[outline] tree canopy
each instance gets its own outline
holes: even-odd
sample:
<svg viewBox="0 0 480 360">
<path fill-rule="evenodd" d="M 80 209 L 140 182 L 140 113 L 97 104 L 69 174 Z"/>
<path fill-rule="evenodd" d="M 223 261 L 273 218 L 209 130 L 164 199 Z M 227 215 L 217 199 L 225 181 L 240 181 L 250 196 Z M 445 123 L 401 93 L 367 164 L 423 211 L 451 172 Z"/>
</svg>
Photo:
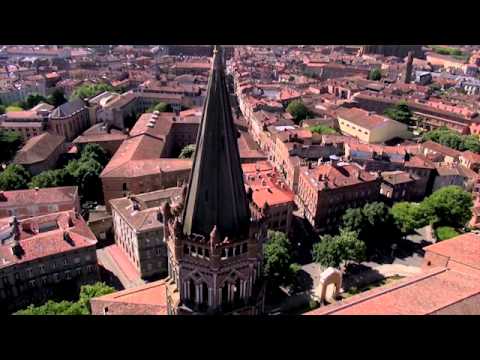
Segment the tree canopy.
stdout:
<svg viewBox="0 0 480 360">
<path fill-rule="evenodd" d="M 57 169 L 53 170 L 48 170 L 41 173 L 32 177 L 31 181 L 29 184 L 29 188 L 43 188 L 64 186 L 68 184 L 67 175 L 65 169 Z"/>
<path fill-rule="evenodd" d="M 55 107 L 57 107 L 67 102 L 67 100 L 64 95 L 63 91 L 57 88 L 56 88 L 51 95 L 48 96 L 46 102 Z"/>
<path fill-rule="evenodd" d="M 74 90 L 71 96 L 71 100 L 79 98 L 81 99 L 90 98 L 95 96 L 103 92 L 108 91 L 112 91 L 114 90 L 112 86 L 108 84 L 104 83 L 100 83 L 102 84 L 85 84 L 78 87 Z"/>
<path fill-rule="evenodd" d="M 321 265 L 321 266 L 338 268 L 343 264 L 348 264 L 348 262 L 360 262 L 365 260 L 366 256 L 366 246 L 364 242 L 358 239 L 358 234 L 354 231 L 350 231 L 342 229 L 339 235 L 326 235 L 320 236 L 320 241 L 314 244 L 312 251 L 313 260 Z"/>
<path fill-rule="evenodd" d="M 480 142 L 479 138 L 473 135 L 462 135 L 445 127 L 442 127 L 425 133 L 422 137 L 422 141 L 428 141 L 430 140 L 451 148 L 457 150 L 462 151 L 469 150 L 476 153 L 480 153 Z"/>
<path fill-rule="evenodd" d="M 437 227 L 445 226 L 462 227 L 471 219 L 473 202 L 471 194 L 456 186 L 446 186 L 436 191 L 420 203 L 399 202 L 392 207 L 391 211 L 395 224 L 403 234 L 408 234 L 421 227 L 431 224 Z"/>
<path fill-rule="evenodd" d="M 301 100 L 294 100 L 289 103 L 286 109 L 287 112 L 291 114 L 294 119 L 297 123 L 306 118 L 310 115 L 308 108 L 307 108 Z"/>
<path fill-rule="evenodd" d="M 178 158 L 183 159 L 190 159 L 194 157 L 195 152 L 196 148 L 196 144 L 192 144 L 185 146 L 181 151 Z"/>
<path fill-rule="evenodd" d="M 365 204 L 362 208 L 348 208 L 342 218 L 342 229 L 349 231 L 353 231 L 357 233 L 359 238 L 364 241 L 369 251 L 384 247 L 388 247 L 397 237 L 392 216 L 391 217 L 389 209 L 383 202 L 373 202 Z"/>
<path fill-rule="evenodd" d="M 22 145 L 23 141 L 21 134 L 15 131 L 0 130 L 0 161 L 4 162 L 9 161 L 13 158 Z"/>
<path fill-rule="evenodd" d="M 5 106 L 0 104 L 0 115 L 5 113 L 6 112 L 6 108 Z"/>
<path fill-rule="evenodd" d="M 411 125 L 412 121 L 412 113 L 407 104 L 405 101 L 400 101 L 396 106 L 385 109 L 384 114 L 385 115 L 394 120 L 409 125 Z"/>
<path fill-rule="evenodd" d="M 381 79 L 382 77 L 382 73 L 380 69 L 378 68 L 374 68 L 369 72 L 368 79 L 373 81 L 377 81 Z"/>
<path fill-rule="evenodd" d="M 15 190 L 26 189 L 30 180 L 31 175 L 23 166 L 15 164 L 9 164 L 6 168 L 0 175 L 0 190 L 8 191 L 9 190 Z"/>
<path fill-rule="evenodd" d="M 285 233 L 270 230 L 268 233 L 268 241 L 265 246 L 264 253 L 264 271 L 265 275 L 272 283 L 280 285 L 289 285 L 292 283 L 295 273 L 298 269 L 297 265 L 292 264 L 291 251 L 291 244 Z"/>
<path fill-rule="evenodd" d="M 30 109 L 34 107 L 40 103 L 41 102 L 47 102 L 47 99 L 43 96 L 37 93 L 32 94 L 28 95 L 24 102 L 22 107 L 26 109 Z"/>
<path fill-rule="evenodd" d="M 471 219 L 473 202 L 472 195 L 461 188 L 457 186 L 446 186 L 436 191 L 422 202 L 423 206 L 433 215 L 433 223 L 440 225 L 458 227 L 463 227 Z"/>
<path fill-rule="evenodd" d="M 150 107 L 147 111 L 148 112 L 152 112 L 156 111 L 163 112 L 167 112 L 170 108 L 169 104 L 168 104 L 164 102 L 158 102 Z"/>
<path fill-rule="evenodd" d="M 91 314 L 90 300 L 93 298 L 115 292 L 115 289 L 102 282 L 91 285 L 85 285 L 81 287 L 79 298 L 76 302 L 65 301 L 57 302 L 50 300 L 44 304 L 39 306 L 30 305 L 26 309 L 16 312 L 15 315 L 87 315 Z"/>
</svg>

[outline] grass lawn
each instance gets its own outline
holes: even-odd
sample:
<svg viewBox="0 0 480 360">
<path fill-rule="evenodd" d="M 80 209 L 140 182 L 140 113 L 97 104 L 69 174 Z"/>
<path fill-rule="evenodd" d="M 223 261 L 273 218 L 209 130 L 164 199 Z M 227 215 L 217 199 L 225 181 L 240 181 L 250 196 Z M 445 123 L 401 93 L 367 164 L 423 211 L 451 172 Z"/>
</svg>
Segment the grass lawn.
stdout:
<svg viewBox="0 0 480 360">
<path fill-rule="evenodd" d="M 8 106 L 5 110 L 6 112 L 10 112 L 23 111 L 24 109 L 18 106 Z"/>
<path fill-rule="evenodd" d="M 435 234 L 438 240 L 439 241 L 440 241 L 452 238 L 459 235 L 459 234 L 454 228 L 447 226 L 442 226 L 435 229 Z"/>
<path fill-rule="evenodd" d="M 395 275 L 369 284 L 365 286 L 359 288 L 355 287 L 352 287 L 340 295 L 341 297 L 345 299 L 357 294 L 376 288 L 382 286 L 389 284 L 393 282 L 404 278 L 403 276 Z"/>
<path fill-rule="evenodd" d="M 309 130 L 312 132 L 320 134 L 337 134 L 337 131 L 334 129 L 330 127 L 323 125 L 317 125 L 309 127 Z"/>
</svg>

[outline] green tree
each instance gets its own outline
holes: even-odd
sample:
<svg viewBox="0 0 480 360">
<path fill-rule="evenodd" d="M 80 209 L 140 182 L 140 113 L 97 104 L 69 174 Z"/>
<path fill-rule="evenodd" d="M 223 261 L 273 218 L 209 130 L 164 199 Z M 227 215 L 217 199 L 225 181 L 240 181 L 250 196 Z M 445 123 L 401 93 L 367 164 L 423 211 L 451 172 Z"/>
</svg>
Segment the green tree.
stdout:
<svg viewBox="0 0 480 360">
<path fill-rule="evenodd" d="M 57 89 L 54 90 L 52 94 L 48 96 L 46 101 L 51 105 L 55 107 L 55 108 L 67 102 L 68 100 L 65 98 L 64 93 L 63 91 L 57 88 Z"/>
<path fill-rule="evenodd" d="M 90 300 L 93 298 L 109 294 L 115 292 L 115 290 L 113 287 L 109 286 L 103 282 L 98 282 L 92 285 L 85 285 L 81 287 L 80 294 L 78 302 L 86 313 L 91 314 Z"/>
<path fill-rule="evenodd" d="M 291 244 L 287 237 L 284 233 L 270 230 L 268 233 L 268 241 L 265 246 L 264 253 L 264 271 L 265 275 L 273 284 L 284 285 L 290 285 L 294 276 L 294 273 L 299 270 L 297 265 L 292 265 L 291 256 Z"/>
<path fill-rule="evenodd" d="M 314 244 L 312 251 L 313 260 L 321 265 L 321 266 L 338 268 L 343 264 L 348 264 L 348 262 L 360 262 L 365 260 L 366 256 L 366 246 L 364 242 L 358 239 L 358 234 L 354 231 L 341 230 L 339 235 L 332 236 L 330 235 L 325 235 L 320 237 L 320 241 Z"/>
<path fill-rule="evenodd" d="M 102 282 L 98 282 L 92 285 L 83 285 L 80 290 L 79 300 L 75 302 L 67 301 L 57 302 L 50 300 L 44 304 L 39 306 L 29 305 L 26 309 L 16 312 L 15 315 L 87 315 L 91 314 L 90 300 L 93 298 L 115 292 L 115 289 Z"/>
<path fill-rule="evenodd" d="M 420 204 L 413 203 L 407 202 L 398 202 L 391 208 L 390 212 L 394 220 L 394 223 L 404 236 L 414 232 L 414 230 L 428 225 L 431 220 L 431 214 L 425 211 L 425 207 Z"/>
<path fill-rule="evenodd" d="M 382 73 L 380 69 L 378 68 L 373 68 L 369 73 L 368 78 L 369 80 L 378 81 L 382 78 Z"/>
<path fill-rule="evenodd" d="M 6 109 L 4 105 L 0 105 L 0 115 L 4 114 L 6 111 Z"/>
<path fill-rule="evenodd" d="M 46 102 L 47 100 L 45 97 L 37 93 L 32 94 L 28 95 L 24 103 L 24 105 L 23 107 L 27 109 L 30 109 L 37 105 L 41 102 Z"/>
<path fill-rule="evenodd" d="M 447 186 L 436 191 L 431 195 L 425 199 L 422 203 L 426 210 L 432 213 L 434 218 L 434 223 L 437 225 L 457 227 L 463 227 L 471 219 L 473 203 L 472 195 L 461 188 L 457 186 Z"/>
<path fill-rule="evenodd" d="M 81 156 L 80 161 L 86 161 L 90 159 L 92 159 L 98 162 L 104 167 L 108 162 L 110 160 L 108 155 L 106 151 L 100 145 L 96 144 L 87 144 L 83 149 L 81 152 Z"/>
<path fill-rule="evenodd" d="M 58 169 L 54 170 L 48 170 L 41 173 L 37 175 L 32 177 L 31 181 L 29 184 L 29 188 L 43 188 L 64 186 L 68 185 L 67 180 L 67 173 L 65 169 Z"/>
<path fill-rule="evenodd" d="M 308 109 L 301 100 L 294 100 L 289 103 L 286 109 L 286 111 L 292 115 L 297 124 L 302 120 L 306 118 L 310 115 Z"/>
<path fill-rule="evenodd" d="M 360 233 L 364 227 L 365 226 L 364 221 L 364 216 L 362 210 L 362 208 L 348 208 L 342 218 L 343 226 L 344 229 L 351 231 L 356 231 L 354 232 Z"/>
<path fill-rule="evenodd" d="M 480 142 L 479 138 L 473 135 L 465 135 L 463 139 L 463 146 L 465 150 L 469 150 L 476 153 L 480 153 Z"/>
<path fill-rule="evenodd" d="M 384 111 L 384 115 L 385 115 L 396 121 L 398 121 L 408 125 L 411 125 L 412 121 L 412 113 L 407 104 L 405 101 L 400 101 L 398 104 L 393 107 L 388 108 Z"/>
<path fill-rule="evenodd" d="M 196 146 L 195 144 L 192 144 L 185 146 L 181 151 L 178 158 L 183 159 L 190 159 L 194 157 L 195 153 Z"/>
<path fill-rule="evenodd" d="M 85 84 L 78 87 L 74 90 L 71 96 L 71 100 L 79 98 L 81 99 L 90 98 L 95 96 L 103 92 L 108 91 L 112 91 L 114 90 L 112 86 L 108 84 L 104 83 L 100 83 L 102 84 Z"/>
<path fill-rule="evenodd" d="M 0 130 L 0 161 L 4 162 L 6 161 L 10 161 L 23 144 L 23 140 L 21 134 L 15 131 Z"/>
<path fill-rule="evenodd" d="M 167 112 L 169 109 L 170 108 L 168 104 L 164 102 L 158 102 L 150 107 L 147 111 L 148 112 L 152 112 L 156 111 L 163 112 Z"/>
<path fill-rule="evenodd" d="M 102 189 L 100 175 L 103 170 L 103 166 L 99 162 L 92 158 L 84 160 L 73 160 L 68 163 L 66 167 L 67 174 L 73 179 L 73 184 L 79 187 L 79 191 L 85 200 L 97 200 L 101 198 L 102 194 Z"/>
<path fill-rule="evenodd" d="M 23 166 L 15 164 L 9 164 L 6 168 L 0 175 L 0 190 L 8 191 L 9 190 L 15 190 L 26 189 L 30 180 L 31 176 L 30 174 Z"/>
</svg>

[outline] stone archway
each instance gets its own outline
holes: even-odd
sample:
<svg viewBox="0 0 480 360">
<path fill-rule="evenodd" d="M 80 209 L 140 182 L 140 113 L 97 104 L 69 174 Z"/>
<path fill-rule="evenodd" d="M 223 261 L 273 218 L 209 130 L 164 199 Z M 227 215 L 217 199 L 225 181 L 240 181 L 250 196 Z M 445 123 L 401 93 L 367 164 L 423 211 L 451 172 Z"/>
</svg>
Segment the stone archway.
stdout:
<svg viewBox="0 0 480 360">
<path fill-rule="evenodd" d="M 329 302 L 334 302 L 339 293 L 342 285 L 342 273 L 337 269 L 329 267 L 320 275 L 320 282 L 315 290 L 315 294 L 319 299 L 320 302 L 323 303 L 327 300 Z M 334 288 L 332 292 L 332 287 Z"/>
</svg>

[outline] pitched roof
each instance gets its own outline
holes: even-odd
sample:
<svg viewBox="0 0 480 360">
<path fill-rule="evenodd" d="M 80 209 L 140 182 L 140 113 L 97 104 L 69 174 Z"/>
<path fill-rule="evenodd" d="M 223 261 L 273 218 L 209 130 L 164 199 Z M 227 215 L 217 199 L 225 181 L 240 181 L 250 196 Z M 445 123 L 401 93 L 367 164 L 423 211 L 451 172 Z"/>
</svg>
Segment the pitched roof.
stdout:
<svg viewBox="0 0 480 360">
<path fill-rule="evenodd" d="M 384 116 L 383 116 L 360 109 L 356 108 L 341 108 L 336 111 L 337 116 L 342 118 L 357 125 L 367 129 L 373 129 L 380 126 L 390 122 L 396 122 Z"/>
<path fill-rule="evenodd" d="M 41 162 L 47 160 L 56 150 L 60 146 L 64 143 L 65 139 L 63 136 L 59 136 L 47 132 L 40 135 L 30 138 L 27 142 L 18 152 L 14 159 L 14 163 L 25 165 L 29 165 Z"/>
<path fill-rule="evenodd" d="M 54 118 L 60 118 L 69 116 L 72 114 L 81 110 L 85 107 L 85 102 L 81 99 L 77 99 L 70 101 L 63 104 L 58 107 L 51 113 L 51 117 Z"/>
<path fill-rule="evenodd" d="M 97 239 L 81 217 L 76 215 L 74 211 L 65 211 L 36 217 L 20 221 L 19 230 L 20 228 L 19 240 L 23 253 L 21 257 L 17 257 L 13 255 L 9 244 L 4 244 L 0 246 L 0 257 L 4 261 L 0 263 L 0 267 L 15 264 L 27 262 L 39 258 L 69 251 L 77 250 L 77 249 L 90 246 L 95 246 Z M 40 229 L 43 224 L 53 229 L 42 232 L 33 231 L 30 229 Z M 65 232 L 69 234 L 70 241 L 66 241 L 64 237 Z"/>
<path fill-rule="evenodd" d="M 34 189 L 30 189 L 9 191 L 3 191 L 0 200 L 0 208 L 6 208 L 23 206 L 28 205 L 33 203 L 38 206 L 49 204 L 73 201 L 78 197 L 78 188 L 75 186 L 67 186 L 65 187 L 39 188 L 38 190 Z"/>
<path fill-rule="evenodd" d="M 229 96 L 226 86 L 223 64 L 223 57 L 215 50 L 212 70 L 209 80 L 207 94 L 204 105 L 200 128 L 198 133 L 193 168 L 191 173 L 183 220 L 183 232 L 188 235 L 195 233 L 205 235 L 209 234 L 216 225 L 220 236 L 241 237 L 248 231 L 248 225 L 250 221 L 250 213 L 244 185 L 237 140 L 237 132 L 234 125 Z"/>
</svg>

